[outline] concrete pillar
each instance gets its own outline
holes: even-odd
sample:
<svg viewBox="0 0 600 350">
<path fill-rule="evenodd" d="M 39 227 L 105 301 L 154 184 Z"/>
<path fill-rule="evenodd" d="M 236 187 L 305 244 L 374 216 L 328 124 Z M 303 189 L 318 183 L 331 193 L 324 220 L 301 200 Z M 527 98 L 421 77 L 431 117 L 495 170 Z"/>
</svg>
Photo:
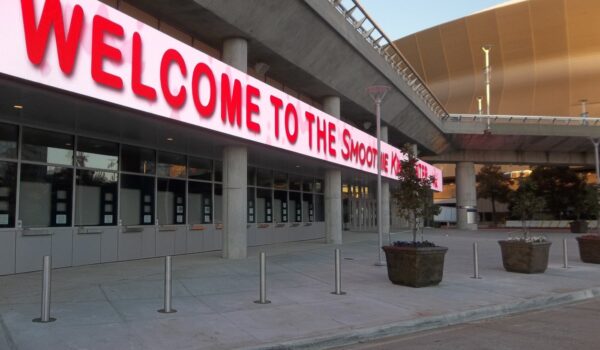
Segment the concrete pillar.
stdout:
<svg viewBox="0 0 600 350">
<path fill-rule="evenodd" d="M 247 257 L 247 156 L 247 147 L 239 146 L 224 147 L 223 154 L 223 246 L 222 254 L 223 258 L 232 259 L 242 259 Z M 247 40 L 240 38 L 231 38 L 224 41 L 222 54 L 224 62 L 244 72 L 247 72 Z"/>
<path fill-rule="evenodd" d="M 390 233 L 390 197 L 390 183 L 388 179 L 382 177 L 382 211 L 380 217 L 382 221 L 382 232 L 385 236 Z M 388 126 L 381 126 L 380 135 L 382 142 L 388 142 Z"/>
<path fill-rule="evenodd" d="M 459 229 L 477 230 L 477 214 L 476 207 L 477 203 L 476 192 L 476 180 L 474 162 L 459 162 L 456 166 L 456 188 L 457 210 L 457 223 Z"/>
<path fill-rule="evenodd" d="M 327 243 L 342 244 L 342 206 L 341 189 L 342 185 L 341 180 L 341 169 L 331 169 L 326 171 L 325 176 L 325 217 L 326 239 Z M 336 96 L 330 96 L 323 99 L 323 108 L 325 112 L 339 119 L 340 117 L 340 98 Z"/>
</svg>

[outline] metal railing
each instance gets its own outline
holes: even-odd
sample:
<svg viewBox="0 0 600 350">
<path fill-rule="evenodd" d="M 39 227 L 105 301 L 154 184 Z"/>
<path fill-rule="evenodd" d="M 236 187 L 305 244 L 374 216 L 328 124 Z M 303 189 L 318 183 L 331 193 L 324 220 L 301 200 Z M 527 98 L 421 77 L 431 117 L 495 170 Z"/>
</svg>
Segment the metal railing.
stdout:
<svg viewBox="0 0 600 350">
<path fill-rule="evenodd" d="M 452 114 L 447 116 L 444 121 L 455 122 L 488 122 L 488 118 L 491 123 L 516 124 L 537 124 L 541 125 L 574 126 L 600 126 L 600 117 L 581 117 L 547 116 L 515 115 L 492 115 L 470 114 Z"/>
<path fill-rule="evenodd" d="M 445 118 L 448 114 L 443 106 L 430 90 L 415 70 L 405 58 L 399 50 L 364 9 L 358 0 L 328 0 L 362 36 L 392 67 L 397 74 L 410 86 L 417 95 L 435 115 L 441 118 Z"/>
</svg>

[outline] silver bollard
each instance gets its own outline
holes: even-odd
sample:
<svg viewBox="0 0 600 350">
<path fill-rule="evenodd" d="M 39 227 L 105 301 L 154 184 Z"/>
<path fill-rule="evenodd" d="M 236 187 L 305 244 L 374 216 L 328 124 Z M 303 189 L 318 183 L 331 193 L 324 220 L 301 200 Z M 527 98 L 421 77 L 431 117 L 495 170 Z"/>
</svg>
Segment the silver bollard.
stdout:
<svg viewBox="0 0 600 350">
<path fill-rule="evenodd" d="M 266 262 L 265 253 L 261 251 L 260 256 L 260 289 L 259 300 L 256 300 L 255 303 L 260 304 L 268 304 L 272 302 L 268 300 L 267 301 L 266 292 Z"/>
<path fill-rule="evenodd" d="M 174 313 L 178 310 L 173 309 L 171 305 L 172 305 L 172 268 L 171 270 L 172 262 L 172 256 L 165 256 L 165 268 L 164 291 L 164 305 L 163 309 L 158 310 L 158 312 L 163 313 Z"/>
<path fill-rule="evenodd" d="M 36 318 L 31 321 L 35 322 L 40 323 L 45 323 L 52 322 L 57 319 L 50 317 L 51 290 L 51 256 L 44 256 L 43 259 L 42 291 L 41 304 L 41 314 L 40 318 Z"/>
<path fill-rule="evenodd" d="M 345 295 L 346 293 L 342 291 L 341 290 L 341 265 L 340 252 L 339 248 L 334 250 L 335 264 L 335 290 L 330 294 L 339 295 Z"/>
<path fill-rule="evenodd" d="M 475 242 L 473 244 L 473 260 L 474 274 L 471 278 L 477 279 L 481 279 L 480 275 L 479 274 L 478 252 L 478 244 L 479 243 Z"/>
<path fill-rule="evenodd" d="M 563 268 L 567 269 L 568 267 L 568 261 L 567 244 L 567 239 L 563 239 Z"/>
</svg>

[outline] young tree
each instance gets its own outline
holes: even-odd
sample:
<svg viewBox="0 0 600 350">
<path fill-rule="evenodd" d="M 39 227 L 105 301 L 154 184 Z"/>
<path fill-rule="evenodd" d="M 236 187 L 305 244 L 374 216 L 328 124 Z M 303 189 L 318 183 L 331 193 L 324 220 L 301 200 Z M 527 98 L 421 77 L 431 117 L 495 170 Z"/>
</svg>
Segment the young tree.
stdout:
<svg viewBox="0 0 600 350">
<path fill-rule="evenodd" d="M 393 196 L 400 204 L 399 215 L 409 222 L 413 235 L 413 243 L 417 243 L 417 232 L 419 227 L 419 223 L 422 223 L 423 219 L 426 215 L 437 215 L 439 212 L 439 207 L 433 203 L 433 191 L 430 187 L 435 180 L 433 176 L 426 178 L 419 178 L 416 169 L 418 160 L 409 145 L 406 145 L 400 149 L 407 155 L 406 159 L 401 161 L 401 169 L 398 175 L 399 184 L 398 189 L 394 191 Z"/>
<path fill-rule="evenodd" d="M 518 189 L 510 193 L 509 198 L 511 205 L 511 210 L 513 214 L 519 216 L 522 222 L 522 227 L 524 231 L 524 238 L 528 238 L 529 228 L 526 224 L 527 220 L 531 220 L 536 213 L 542 211 L 545 206 L 545 202 L 544 198 L 537 195 L 537 184 L 528 177 L 520 181 Z"/>
<path fill-rule="evenodd" d="M 536 186 L 537 195 L 544 198 L 548 209 L 557 220 L 561 220 L 568 210 L 572 208 L 577 199 L 579 193 L 584 182 L 580 176 L 568 166 L 538 166 L 533 169 L 530 177 Z"/>
<path fill-rule="evenodd" d="M 492 215 L 493 225 L 497 227 L 496 206 L 496 202 L 501 203 L 507 203 L 509 193 L 511 192 L 510 185 L 512 185 L 512 180 L 504 176 L 500 170 L 500 166 L 490 165 L 484 165 L 477 176 L 477 195 L 479 198 L 490 199 L 492 206 Z"/>
</svg>

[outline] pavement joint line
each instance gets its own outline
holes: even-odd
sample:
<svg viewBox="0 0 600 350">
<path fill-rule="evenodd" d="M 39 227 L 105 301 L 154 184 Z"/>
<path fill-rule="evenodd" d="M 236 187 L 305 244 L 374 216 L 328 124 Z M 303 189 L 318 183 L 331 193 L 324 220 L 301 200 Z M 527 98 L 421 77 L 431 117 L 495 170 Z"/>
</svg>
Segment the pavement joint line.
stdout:
<svg viewBox="0 0 600 350">
<path fill-rule="evenodd" d="M 98 284 L 98 288 L 99 288 L 102 294 L 106 299 L 107 302 L 123 323 L 127 323 L 127 319 L 125 315 L 121 313 L 118 309 L 112 302 L 104 290 L 101 284 Z"/>
<path fill-rule="evenodd" d="M 4 335 L 4 338 L 9 348 L 8 350 L 17 350 L 17 347 L 11 335 L 10 331 L 6 325 L 3 319 L 1 313 L 0 315 L 0 328 L 1 328 Z"/>
<path fill-rule="evenodd" d="M 562 305 L 588 300 L 600 296 L 600 287 L 595 287 L 572 292 L 532 298 L 517 302 L 483 307 L 475 309 L 423 318 L 402 321 L 385 325 L 339 332 L 335 334 L 324 336 L 311 337 L 244 348 L 244 350 L 259 350 L 326 349 L 350 345 L 362 342 L 375 340 L 383 338 L 412 334 L 418 332 L 441 328 L 499 317 L 512 315 L 530 311 L 543 310 Z"/>
</svg>

